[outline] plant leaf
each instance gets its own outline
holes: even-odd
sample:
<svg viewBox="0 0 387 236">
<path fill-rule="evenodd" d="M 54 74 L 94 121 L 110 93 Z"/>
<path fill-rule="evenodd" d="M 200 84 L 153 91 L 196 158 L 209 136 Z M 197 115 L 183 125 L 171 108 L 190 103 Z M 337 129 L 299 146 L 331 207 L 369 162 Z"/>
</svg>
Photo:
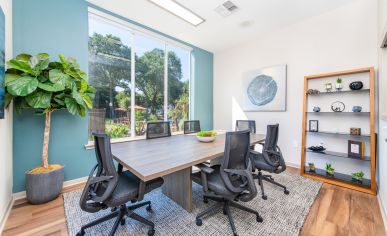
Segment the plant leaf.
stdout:
<svg viewBox="0 0 387 236">
<path fill-rule="evenodd" d="M 32 56 L 28 54 L 21 54 L 17 55 L 15 59 L 20 61 L 29 62 L 29 61 Z"/>
<path fill-rule="evenodd" d="M 83 80 L 81 80 L 80 83 L 80 93 L 85 93 L 88 87 L 88 85 L 87 81 Z"/>
<path fill-rule="evenodd" d="M 58 98 L 55 97 L 52 99 L 60 105 L 63 106 L 65 106 L 65 102 L 62 100 Z"/>
<path fill-rule="evenodd" d="M 39 59 L 40 60 L 45 60 L 49 59 L 49 54 L 47 53 L 39 53 L 36 55 Z"/>
<path fill-rule="evenodd" d="M 14 60 L 16 59 L 12 59 L 8 61 L 7 64 L 10 68 L 16 69 L 26 73 L 31 74 L 35 76 L 36 76 L 35 72 L 32 69 L 29 63 L 24 61 Z"/>
<path fill-rule="evenodd" d="M 21 75 L 14 74 L 10 74 L 6 73 L 5 76 L 5 86 L 8 86 L 9 83 L 21 77 Z"/>
<path fill-rule="evenodd" d="M 7 89 L 10 94 L 16 96 L 25 96 L 32 93 L 33 92 L 37 89 L 38 85 L 38 81 L 36 78 L 29 76 L 23 76 L 8 83 L 7 85 Z"/>
<path fill-rule="evenodd" d="M 75 99 L 77 103 L 83 106 L 84 104 L 84 102 L 82 97 L 80 93 L 79 93 L 75 90 L 73 90 L 72 93 L 72 97 Z"/>
<path fill-rule="evenodd" d="M 91 99 L 88 95 L 84 94 L 82 94 L 82 96 L 84 103 L 88 109 L 92 109 L 93 108 L 93 104 Z"/>
<path fill-rule="evenodd" d="M 65 103 L 68 111 L 73 115 L 80 115 L 80 109 L 78 104 L 75 99 L 71 98 L 65 98 Z"/>
<path fill-rule="evenodd" d="M 49 71 L 49 80 L 53 83 L 58 83 L 64 86 L 66 85 L 66 80 L 68 79 L 68 75 L 64 74 L 61 70 L 55 69 L 53 69 Z"/>
<path fill-rule="evenodd" d="M 13 96 L 11 94 L 7 93 L 5 95 L 5 106 L 7 109 L 10 104 L 13 98 Z"/>
<path fill-rule="evenodd" d="M 52 94 L 53 93 L 40 90 L 39 90 L 29 95 L 25 98 L 28 104 L 29 105 L 34 108 L 42 108 L 42 109 L 50 107 L 51 103 L 51 100 Z"/>
<path fill-rule="evenodd" d="M 58 83 L 52 84 L 54 83 L 40 83 L 39 82 L 38 87 L 41 89 L 46 91 L 53 92 L 63 91 L 65 88 L 64 86 Z"/>
</svg>

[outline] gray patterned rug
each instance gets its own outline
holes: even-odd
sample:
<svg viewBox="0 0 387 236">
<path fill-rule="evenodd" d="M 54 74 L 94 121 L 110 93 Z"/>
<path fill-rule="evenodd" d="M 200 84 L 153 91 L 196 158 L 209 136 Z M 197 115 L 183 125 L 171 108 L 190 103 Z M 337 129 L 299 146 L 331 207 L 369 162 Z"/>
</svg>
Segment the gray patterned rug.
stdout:
<svg viewBox="0 0 387 236">
<path fill-rule="evenodd" d="M 298 235 L 306 217 L 323 183 L 288 173 L 279 174 L 274 176 L 275 180 L 285 185 L 290 191 L 290 195 L 284 195 L 283 190 L 268 183 L 264 182 L 265 189 L 268 199 L 264 201 L 260 196 L 260 189 L 257 183 L 258 195 L 254 200 L 244 204 L 249 207 L 256 209 L 264 219 L 263 223 L 256 222 L 254 215 L 231 208 L 238 234 L 241 236 L 256 235 Z M 135 211 L 155 223 L 156 235 L 169 236 L 184 235 L 223 236 L 232 234 L 227 217 L 221 213 L 215 214 L 203 219 L 203 225 L 199 227 L 195 225 L 195 218 L 196 214 L 214 203 L 211 200 L 206 204 L 202 202 L 202 187 L 193 183 L 193 196 L 194 208 L 192 213 L 187 212 L 167 197 L 158 189 L 146 195 L 144 200 L 148 200 L 152 201 L 153 213 L 147 213 L 144 207 Z M 78 204 L 82 189 L 73 192 L 65 193 L 63 197 L 68 230 L 70 236 L 74 236 L 79 230 L 81 226 L 110 212 L 110 210 L 101 211 L 93 214 L 83 212 Z M 134 235 L 147 235 L 148 227 L 139 223 L 129 219 L 124 227 L 120 225 L 115 235 L 119 236 Z M 98 225 L 90 229 L 86 230 L 86 235 L 108 235 L 115 220 L 111 220 L 103 224 Z"/>
</svg>

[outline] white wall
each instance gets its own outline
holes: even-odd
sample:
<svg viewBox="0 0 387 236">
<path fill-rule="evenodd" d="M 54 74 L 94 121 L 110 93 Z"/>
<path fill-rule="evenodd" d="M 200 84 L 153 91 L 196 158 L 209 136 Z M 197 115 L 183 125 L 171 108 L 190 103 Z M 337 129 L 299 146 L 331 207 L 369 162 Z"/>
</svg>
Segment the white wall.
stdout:
<svg viewBox="0 0 387 236">
<path fill-rule="evenodd" d="M 287 162 L 300 166 L 303 94 L 303 80 L 305 75 L 369 66 L 377 66 L 377 0 L 357 0 L 352 3 L 323 14 L 305 20 L 301 22 L 260 37 L 244 44 L 215 53 L 214 62 L 214 128 L 232 130 L 236 119 L 252 119 L 256 120 L 258 132 L 265 133 L 267 123 L 280 123 L 280 133 L 279 142 Z M 287 112 L 243 112 L 240 107 L 242 96 L 242 84 L 243 74 L 249 71 L 277 64 L 288 64 L 287 101 Z"/>
<path fill-rule="evenodd" d="M 385 216 L 387 213 L 387 158 L 387 146 L 386 142 L 387 134 L 387 120 L 382 120 L 382 114 L 387 112 L 382 110 L 381 110 L 380 114 L 379 127 L 379 151 L 378 149 L 379 155 L 378 163 L 379 175 L 379 199 L 381 203 Z M 387 48 L 381 49 L 378 44 L 379 60 L 379 76 L 380 86 L 380 94 L 382 94 L 382 87 L 387 88 L 387 85 L 383 83 L 387 83 Z M 381 34 L 383 29 L 387 26 L 387 0 L 378 0 L 379 6 L 378 5 L 379 12 L 379 39 L 381 38 Z M 386 103 L 387 96 L 381 96 L 380 105 L 380 109 L 386 109 L 381 105 L 382 102 Z M 386 91 L 384 91 L 384 95 L 386 95 Z"/>
<path fill-rule="evenodd" d="M 0 235 L 5 222 L 5 215 L 12 199 L 12 184 L 13 180 L 12 171 L 12 110 L 10 109 L 5 112 L 5 119 L 0 120 L 0 158 L 1 162 L 0 167 Z M 0 0 L 0 5 L 5 15 L 6 21 L 6 41 L 5 56 L 6 60 L 12 58 L 12 0 Z"/>
</svg>

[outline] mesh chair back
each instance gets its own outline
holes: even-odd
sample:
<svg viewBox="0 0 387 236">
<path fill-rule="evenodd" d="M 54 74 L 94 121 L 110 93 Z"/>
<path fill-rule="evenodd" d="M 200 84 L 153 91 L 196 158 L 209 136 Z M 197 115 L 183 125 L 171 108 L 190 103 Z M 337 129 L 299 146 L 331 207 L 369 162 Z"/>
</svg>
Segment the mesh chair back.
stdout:
<svg viewBox="0 0 387 236">
<path fill-rule="evenodd" d="M 282 172 L 286 169 L 286 165 L 284 159 L 280 150 L 278 146 L 279 128 L 279 124 L 274 124 L 276 125 L 268 125 L 267 128 L 266 138 L 265 141 L 262 154 L 263 154 L 265 158 L 270 160 L 272 166 L 277 167 L 278 172 Z"/>
<path fill-rule="evenodd" d="M 277 149 L 278 140 L 279 130 L 279 124 L 274 124 L 276 125 L 268 125 L 267 128 L 266 137 L 264 145 L 264 150 L 268 150 L 272 151 Z"/>
<path fill-rule="evenodd" d="M 220 169 L 221 178 L 229 190 L 235 193 L 239 193 L 242 195 L 246 195 L 243 199 L 251 199 L 256 196 L 257 192 L 253 179 L 250 160 L 250 149 L 249 151 L 250 143 L 250 131 L 248 130 L 243 131 L 227 132 L 226 135 L 225 149 L 224 156 Z M 244 172 L 245 176 L 227 172 L 227 169 Z M 247 184 L 247 179 L 250 179 L 250 184 Z"/>
<path fill-rule="evenodd" d="M 110 141 L 109 137 L 105 134 L 101 134 L 93 133 L 96 157 L 97 161 L 97 165 L 93 168 L 90 174 L 87 182 L 82 194 L 80 201 L 80 205 L 83 210 L 89 212 L 94 212 L 98 211 L 103 208 L 102 202 L 109 198 L 112 193 L 116 187 L 118 180 L 118 175 L 113 162 L 110 145 Z"/>
<path fill-rule="evenodd" d="M 236 123 L 236 131 L 249 130 L 250 130 L 251 133 L 256 133 L 256 127 L 255 120 L 237 120 Z"/>
<path fill-rule="evenodd" d="M 148 122 L 147 124 L 146 139 L 160 138 L 165 137 L 171 136 L 171 132 L 170 123 L 168 122 Z"/>
<path fill-rule="evenodd" d="M 200 125 L 200 121 L 198 120 L 194 120 L 190 121 L 184 121 L 184 134 L 196 133 L 201 131 Z"/>
</svg>

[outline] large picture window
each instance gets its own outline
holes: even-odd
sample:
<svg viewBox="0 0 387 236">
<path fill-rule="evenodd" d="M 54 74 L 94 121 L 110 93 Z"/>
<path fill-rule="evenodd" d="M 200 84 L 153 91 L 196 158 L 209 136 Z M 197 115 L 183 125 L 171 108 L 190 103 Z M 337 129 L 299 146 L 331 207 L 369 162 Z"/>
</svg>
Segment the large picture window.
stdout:
<svg viewBox="0 0 387 236">
<path fill-rule="evenodd" d="M 113 139 L 144 136 L 146 131 L 146 123 L 150 121 L 170 121 L 173 133 L 180 133 L 183 126 L 183 121 L 189 119 L 189 114 L 190 49 L 182 47 L 169 41 L 163 40 L 163 37 L 156 37 L 143 31 L 141 32 L 129 26 L 90 12 L 89 17 L 89 81 L 97 90 L 94 102 L 94 107 L 89 113 L 89 139 L 93 131 L 105 132 Z"/>
</svg>

